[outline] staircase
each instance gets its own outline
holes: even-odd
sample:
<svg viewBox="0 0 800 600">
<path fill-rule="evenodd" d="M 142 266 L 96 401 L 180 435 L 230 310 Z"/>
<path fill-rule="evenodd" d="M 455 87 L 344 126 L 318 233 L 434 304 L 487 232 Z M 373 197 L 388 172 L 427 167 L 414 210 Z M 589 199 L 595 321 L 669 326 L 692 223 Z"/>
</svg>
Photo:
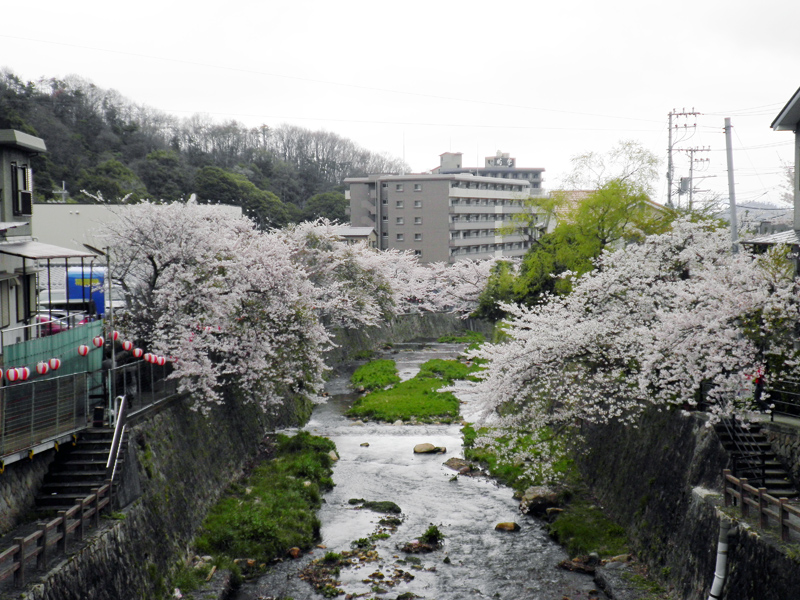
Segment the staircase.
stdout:
<svg viewBox="0 0 800 600">
<path fill-rule="evenodd" d="M 36 497 L 36 505 L 38 510 L 44 513 L 53 514 L 58 511 L 67 510 L 92 493 L 92 489 L 97 488 L 104 484 L 108 475 L 106 465 L 113 440 L 114 430 L 110 428 L 92 428 L 82 432 L 74 447 L 64 450 L 52 464 Z M 118 469 L 123 459 L 121 455 L 117 461 Z"/>
<path fill-rule="evenodd" d="M 751 486 L 766 488 L 768 494 L 776 498 L 794 499 L 800 496 L 791 479 L 789 473 L 775 454 L 770 443 L 762 432 L 759 424 L 751 424 L 749 428 L 745 429 L 733 419 L 726 419 L 715 425 L 716 433 L 732 460 L 732 474 L 738 478 L 746 478 Z"/>
</svg>

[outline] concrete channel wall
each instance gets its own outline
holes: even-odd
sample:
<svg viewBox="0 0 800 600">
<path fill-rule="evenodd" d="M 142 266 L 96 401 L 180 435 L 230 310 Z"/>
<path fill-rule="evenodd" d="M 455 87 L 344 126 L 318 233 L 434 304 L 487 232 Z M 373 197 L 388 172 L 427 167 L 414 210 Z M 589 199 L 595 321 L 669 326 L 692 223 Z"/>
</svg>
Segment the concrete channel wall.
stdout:
<svg viewBox="0 0 800 600">
<path fill-rule="evenodd" d="M 720 518 L 739 520 L 739 509 L 723 509 L 721 471 L 728 466 L 728 457 L 703 415 L 674 412 L 651 412 L 642 418 L 638 428 L 615 426 L 587 429 L 580 467 L 601 504 L 628 532 L 637 556 L 650 567 L 650 573 L 677 588 L 678 597 L 688 600 L 706 600 L 714 577 Z M 723 596 L 726 600 L 781 600 L 800 597 L 800 552 L 779 542 L 778 534 L 760 531 L 756 523 L 740 522 L 735 534 L 730 539 L 728 574 Z"/>
<path fill-rule="evenodd" d="M 167 595 L 165 580 L 179 559 L 183 559 L 207 512 L 231 482 L 240 477 L 247 465 L 255 459 L 265 433 L 279 427 L 298 424 L 307 420 L 311 408 L 306 402 L 288 401 L 280 413 L 266 417 L 253 407 L 232 403 L 216 408 L 208 419 L 189 410 L 190 398 L 178 397 L 130 423 L 123 494 L 139 497 L 112 519 L 108 521 L 84 543 L 71 545 L 68 556 L 22 594 L 17 590 L 11 597 L 33 600 L 149 600 Z M 338 337 L 339 347 L 331 360 L 340 360 L 366 349 L 376 349 L 385 344 L 441 335 L 463 330 L 465 323 L 449 315 L 404 316 L 382 328 L 372 328 L 365 332 L 341 332 Z M 29 467 L 32 488 L 43 467 L 34 461 Z M 24 496 L 32 498 L 33 491 L 29 490 Z"/>
</svg>

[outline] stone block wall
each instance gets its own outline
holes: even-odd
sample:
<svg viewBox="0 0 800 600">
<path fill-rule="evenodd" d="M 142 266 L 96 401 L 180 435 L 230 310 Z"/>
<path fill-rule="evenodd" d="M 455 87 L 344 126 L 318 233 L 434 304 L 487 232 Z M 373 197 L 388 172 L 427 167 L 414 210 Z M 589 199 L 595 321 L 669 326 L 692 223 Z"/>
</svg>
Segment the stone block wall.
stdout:
<svg viewBox="0 0 800 600">
<path fill-rule="evenodd" d="M 39 489 L 48 470 L 56 455 L 56 450 L 49 450 L 34 456 L 32 460 L 25 458 L 6 466 L 0 477 L 0 536 L 6 534 L 16 526 L 28 511 L 34 508 L 35 495 Z"/>
<path fill-rule="evenodd" d="M 707 427 L 704 414 L 685 415 L 678 411 L 652 412 L 642 417 L 637 428 L 616 425 L 587 429 L 580 464 L 585 477 L 604 508 L 628 531 L 635 554 L 649 566 L 652 574 L 677 587 L 679 597 L 688 600 L 706 600 L 713 580 L 720 518 L 730 518 L 722 513 L 722 470 L 728 466 L 728 457 L 712 428 Z M 729 572 L 723 595 L 728 600 L 783 600 L 800 596 L 800 564 L 788 558 L 773 534 L 765 534 L 744 523 L 732 540 L 729 552 Z M 730 508 L 726 513 L 736 518 L 736 510 Z"/>
<path fill-rule="evenodd" d="M 770 442 L 774 451 L 789 470 L 795 483 L 800 482 L 800 429 L 796 426 L 792 426 L 775 422 L 771 422 L 762 424 L 762 431 Z"/>
</svg>

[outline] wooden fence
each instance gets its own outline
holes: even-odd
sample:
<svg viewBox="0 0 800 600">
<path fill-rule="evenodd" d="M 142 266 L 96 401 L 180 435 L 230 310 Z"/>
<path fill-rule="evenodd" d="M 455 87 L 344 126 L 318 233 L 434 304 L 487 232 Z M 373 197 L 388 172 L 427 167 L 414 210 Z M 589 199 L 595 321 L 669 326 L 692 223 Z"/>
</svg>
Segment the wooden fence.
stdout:
<svg viewBox="0 0 800 600">
<path fill-rule="evenodd" d="M 742 517 L 749 517 L 754 508 L 754 517 L 758 517 L 759 527 L 763 529 L 774 527 L 779 529 L 781 538 L 784 542 L 793 541 L 792 534 L 800 535 L 800 507 L 788 504 L 786 498 L 776 498 L 766 493 L 766 488 L 757 488 L 748 484 L 747 479 L 734 477 L 729 469 L 723 471 L 724 481 L 724 502 L 726 507 L 739 504 Z"/>
<path fill-rule="evenodd" d="M 36 531 L 24 537 L 14 538 L 14 544 L 0 552 L 0 583 L 13 574 L 15 587 L 23 587 L 26 582 L 26 573 L 30 567 L 29 563 L 35 556 L 37 569 L 42 570 L 46 568 L 48 560 L 54 550 L 66 555 L 68 539 L 71 533 L 78 540 L 83 540 L 88 526 L 99 526 L 100 511 L 111 504 L 111 484 L 106 483 L 81 500 L 68 510 L 58 512 L 58 516 L 50 521 L 39 523 Z"/>
</svg>

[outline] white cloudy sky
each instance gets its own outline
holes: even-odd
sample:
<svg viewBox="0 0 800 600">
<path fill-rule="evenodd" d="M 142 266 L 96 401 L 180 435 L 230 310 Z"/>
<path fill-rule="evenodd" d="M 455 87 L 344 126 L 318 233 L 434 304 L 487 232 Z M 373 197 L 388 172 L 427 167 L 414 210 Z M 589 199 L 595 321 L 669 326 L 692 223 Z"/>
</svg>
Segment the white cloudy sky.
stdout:
<svg viewBox="0 0 800 600">
<path fill-rule="evenodd" d="M 469 166 L 500 149 L 517 157 L 519 166 L 544 167 L 548 187 L 555 187 L 577 153 L 608 150 L 618 139 L 636 139 L 665 159 L 668 136 L 667 114 L 673 109 L 702 112 L 698 118 L 676 120 L 679 125 L 698 124 L 685 130 L 677 148 L 710 147 L 697 187 L 728 194 L 723 118 L 732 117 L 737 201 L 777 201 L 780 194 L 782 164 L 792 161 L 792 133 L 771 131 L 769 124 L 800 85 L 800 3 L 793 0 L 679 0 L 655 3 L 645 0 L 582 0 L 497 2 L 416 0 L 394 3 L 355 0 L 231 1 L 180 3 L 144 0 L 134 3 L 41 1 L 25 5 L 23 18 L 0 34 L 0 63 L 25 79 L 78 74 L 141 103 L 183 116 L 204 112 L 219 120 L 236 119 L 250 125 L 289 123 L 336 132 L 371 150 L 405 158 L 415 172 L 436 167 L 441 151 L 462 151 Z M 675 178 L 688 175 L 688 159 L 677 153 Z M 657 199 L 664 201 L 667 185 L 664 177 L 657 184 Z"/>
</svg>

